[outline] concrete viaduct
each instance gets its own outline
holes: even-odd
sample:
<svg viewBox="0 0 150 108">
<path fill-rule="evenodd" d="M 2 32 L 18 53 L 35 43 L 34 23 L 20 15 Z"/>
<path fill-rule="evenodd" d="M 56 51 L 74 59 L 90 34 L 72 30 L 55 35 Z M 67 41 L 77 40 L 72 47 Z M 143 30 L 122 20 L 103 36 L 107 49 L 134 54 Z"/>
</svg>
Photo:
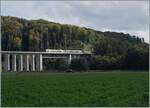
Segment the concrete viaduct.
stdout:
<svg viewBox="0 0 150 108">
<path fill-rule="evenodd" d="M 62 58 L 67 59 L 69 65 L 72 59 L 75 59 L 83 57 L 87 57 L 91 56 L 91 53 L 87 52 L 83 52 L 82 50 L 57 50 L 49 49 L 44 52 L 37 52 L 21 51 L 1 51 L 2 57 L 2 66 L 5 72 L 6 71 L 20 71 L 18 72 L 25 71 L 43 71 L 43 59 L 49 59 L 53 58 L 57 59 L 58 58 Z"/>
</svg>

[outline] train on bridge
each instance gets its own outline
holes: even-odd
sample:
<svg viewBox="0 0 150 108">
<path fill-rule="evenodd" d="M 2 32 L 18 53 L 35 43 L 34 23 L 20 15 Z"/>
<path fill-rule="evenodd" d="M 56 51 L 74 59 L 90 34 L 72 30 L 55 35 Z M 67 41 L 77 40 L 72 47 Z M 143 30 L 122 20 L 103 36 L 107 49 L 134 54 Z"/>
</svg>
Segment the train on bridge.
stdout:
<svg viewBox="0 0 150 108">
<path fill-rule="evenodd" d="M 59 53 L 66 54 L 82 54 L 89 53 L 90 54 L 92 52 L 88 52 L 83 50 L 67 50 L 57 49 L 59 50 L 55 49 L 46 49 L 46 52 L 52 53 L 56 53 L 61 54 Z"/>
<path fill-rule="evenodd" d="M 70 54 L 74 53 L 79 54 L 83 54 L 83 51 L 81 50 L 63 50 L 59 49 L 61 50 L 53 49 L 46 49 L 46 52 L 55 53 L 60 53 L 58 54 L 62 53 L 66 53 Z"/>
</svg>

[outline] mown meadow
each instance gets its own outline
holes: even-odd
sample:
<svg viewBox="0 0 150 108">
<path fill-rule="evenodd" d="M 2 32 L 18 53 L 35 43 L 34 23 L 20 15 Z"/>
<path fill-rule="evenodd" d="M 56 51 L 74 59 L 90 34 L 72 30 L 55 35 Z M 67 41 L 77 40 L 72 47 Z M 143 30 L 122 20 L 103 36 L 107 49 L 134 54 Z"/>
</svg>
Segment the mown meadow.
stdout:
<svg viewBox="0 0 150 108">
<path fill-rule="evenodd" d="M 22 106 L 30 107 L 34 106 L 35 107 L 48 107 L 53 106 L 57 107 L 78 106 L 82 106 L 86 107 L 90 106 L 95 107 L 102 107 L 100 106 L 106 107 L 110 106 L 117 107 L 122 107 L 122 106 L 126 107 L 131 106 L 129 107 L 138 106 L 149 106 L 149 72 L 136 72 L 128 71 L 124 72 L 120 71 L 96 72 L 90 72 L 86 72 L 66 73 L 59 73 L 37 72 L 31 73 L 27 72 L 21 73 L 2 73 L 1 88 L 2 92 L 1 99 L 3 107 L 24 107 Z"/>
</svg>

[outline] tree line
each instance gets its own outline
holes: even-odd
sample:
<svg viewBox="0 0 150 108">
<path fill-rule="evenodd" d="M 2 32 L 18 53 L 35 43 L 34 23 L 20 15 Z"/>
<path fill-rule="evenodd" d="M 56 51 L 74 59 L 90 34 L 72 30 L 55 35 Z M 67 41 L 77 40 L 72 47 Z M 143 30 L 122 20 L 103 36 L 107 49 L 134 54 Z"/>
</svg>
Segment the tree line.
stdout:
<svg viewBox="0 0 150 108">
<path fill-rule="evenodd" d="M 61 24 L 47 21 L 42 19 L 36 20 L 28 20 L 20 18 L 7 16 L 2 16 L 1 19 L 2 46 L 2 50 L 15 51 L 45 51 L 45 49 L 80 49 L 88 51 L 90 51 L 95 55 L 86 63 L 84 63 L 88 66 L 84 66 L 90 69 L 148 69 L 149 61 L 148 63 L 149 57 L 149 44 L 145 43 L 143 38 L 139 38 L 139 37 L 128 34 L 113 32 L 108 32 L 110 31 L 105 32 L 97 31 L 89 28 L 81 27 L 73 25 L 65 24 Z M 75 62 L 79 61 L 81 65 L 82 63 L 80 62 L 84 62 L 87 60 L 73 60 L 72 63 L 71 67 L 74 68 L 72 67 L 80 68 L 77 66 L 74 65 L 76 64 L 80 64 Z M 55 63 L 60 65 L 63 64 L 59 60 Z M 48 61 L 45 63 L 49 62 L 50 63 L 52 61 Z M 62 67 L 64 66 L 59 66 Z"/>
</svg>

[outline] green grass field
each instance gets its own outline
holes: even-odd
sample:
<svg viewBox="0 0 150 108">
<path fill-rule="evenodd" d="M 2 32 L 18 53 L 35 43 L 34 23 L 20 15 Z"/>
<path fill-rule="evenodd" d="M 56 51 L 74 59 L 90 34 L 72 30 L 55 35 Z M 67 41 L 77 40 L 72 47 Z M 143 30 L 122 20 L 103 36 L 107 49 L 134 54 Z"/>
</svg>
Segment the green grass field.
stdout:
<svg viewBox="0 0 150 108">
<path fill-rule="evenodd" d="M 85 107 L 90 106 L 94 107 L 99 106 L 107 107 L 108 106 L 119 107 L 124 106 L 149 106 L 149 77 L 148 72 L 126 72 L 114 71 L 112 72 L 103 72 L 97 73 L 99 72 L 77 73 L 37 73 L 9 73 L 2 73 L 2 106 L 17 106 L 21 107 L 26 106 L 30 107 L 32 106 L 36 107 L 53 106 L 83 106 Z"/>
</svg>

